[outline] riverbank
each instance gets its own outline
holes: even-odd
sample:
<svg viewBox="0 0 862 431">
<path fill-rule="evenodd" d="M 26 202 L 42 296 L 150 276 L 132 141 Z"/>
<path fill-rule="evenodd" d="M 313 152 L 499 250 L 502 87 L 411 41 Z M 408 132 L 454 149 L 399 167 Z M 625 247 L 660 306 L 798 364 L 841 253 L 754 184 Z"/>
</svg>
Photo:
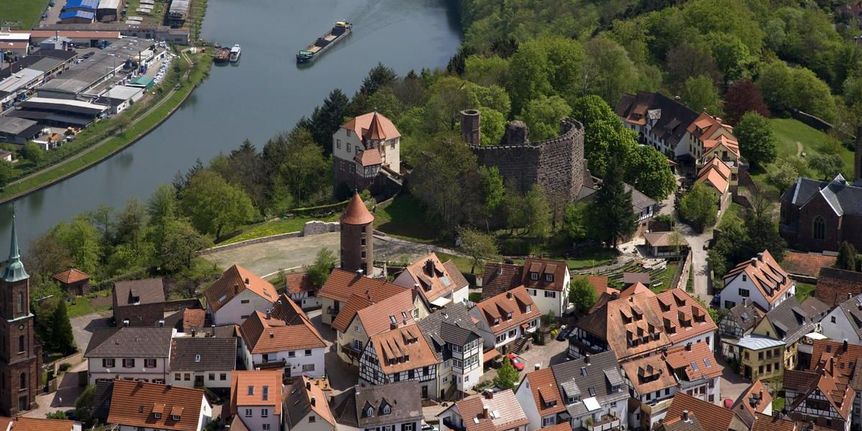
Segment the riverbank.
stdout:
<svg viewBox="0 0 862 431">
<path fill-rule="evenodd" d="M 143 138 L 171 116 L 193 92 L 196 87 L 208 76 L 212 61 L 211 57 L 206 53 L 189 56 L 184 53 L 177 58 L 189 66 L 175 81 L 168 78 L 162 85 L 164 90 L 176 82 L 175 86 L 152 101 L 152 105 L 141 115 L 134 111 L 93 127 L 99 128 L 92 131 L 95 139 L 100 139 L 96 143 L 86 146 L 79 152 L 62 161 L 9 183 L 0 194 L 0 204 L 15 200 L 73 176 L 106 159 Z M 99 133 L 113 128 L 114 132 L 108 137 L 101 137 Z M 128 126 L 123 127 L 123 122 L 128 122 Z"/>
</svg>

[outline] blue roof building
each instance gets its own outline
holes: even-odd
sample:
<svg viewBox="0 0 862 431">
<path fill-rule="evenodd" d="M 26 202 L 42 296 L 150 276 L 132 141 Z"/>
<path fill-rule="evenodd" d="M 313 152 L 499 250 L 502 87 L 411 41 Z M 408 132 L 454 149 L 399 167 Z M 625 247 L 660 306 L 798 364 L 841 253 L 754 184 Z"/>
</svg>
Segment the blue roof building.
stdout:
<svg viewBox="0 0 862 431">
<path fill-rule="evenodd" d="M 99 4 L 99 0 L 67 0 L 66 4 L 64 7 L 64 11 L 75 10 L 81 10 L 94 11 L 98 8 Z"/>
<path fill-rule="evenodd" d="M 95 17 L 95 13 L 91 11 L 77 10 L 68 10 L 61 13 L 59 17 L 62 22 L 73 22 L 77 23 L 88 22 L 92 22 Z"/>
</svg>

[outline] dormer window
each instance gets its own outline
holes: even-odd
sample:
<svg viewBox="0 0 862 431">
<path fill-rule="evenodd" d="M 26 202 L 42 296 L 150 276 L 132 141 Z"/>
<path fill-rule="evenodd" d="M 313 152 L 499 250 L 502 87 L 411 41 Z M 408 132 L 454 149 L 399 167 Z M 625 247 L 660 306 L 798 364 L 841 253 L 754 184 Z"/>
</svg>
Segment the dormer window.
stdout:
<svg viewBox="0 0 862 431">
<path fill-rule="evenodd" d="M 493 321 L 493 325 L 498 325 L 500 323 L 500 319 L 498 318 L 494 318 Z"/>
<path fill-rule="evenodd" d="M 373 408 L 369 406 L 366 410 L 366 417 L 373 417 L 374 415 L 374 410 Z"/>
<path fill-rule="evenodd" d="M 248 386 L 247 389 L 247 395 L 252 396 L 254 395 L 254 386 Z"/>
<path fill-rule="evenodd" d="M 532 306 L 529 304 L 528 303 L 525 307 L 525 312 L 529 313 L 531 310 Z"/>
<path fill-rule="evenodd" d="M 530 279 L 534 281 L 540 280 L 539 279 L 539 274 L 536 272 L 530 272 Z"/>
<path fill-rule="evenodd" d="M 388 415 L 391 414 L 391 406 L 387 404 L 385 404 L 382 410 L 384 415 Z"/>
<path fill-rule="evenodd" d="M 546 274 L 545 275 L 545 281 L 549 282 L 553 282 L 554 280 L 554 275 L 550 273 Z"/>
<path fill-rule="evenodd" d="M 507 321 L 508 320 L 511 320 L 513 315 L 512 314 L 511 312 L 508 312 L 506 316 Z"/>
<path fill-rule="evenodd" d="M 160 419 L 161 417 L 161 413 L 155 412 L 153 412 L 153 415 L 154 419 Z"/>
<path fill-rule="evenodd" d="M 197 363 L 199 363 L 201 360 L 201 356 L 200 354 L 196 354 L 195 357 L 194 361 Z"/>
</svg>

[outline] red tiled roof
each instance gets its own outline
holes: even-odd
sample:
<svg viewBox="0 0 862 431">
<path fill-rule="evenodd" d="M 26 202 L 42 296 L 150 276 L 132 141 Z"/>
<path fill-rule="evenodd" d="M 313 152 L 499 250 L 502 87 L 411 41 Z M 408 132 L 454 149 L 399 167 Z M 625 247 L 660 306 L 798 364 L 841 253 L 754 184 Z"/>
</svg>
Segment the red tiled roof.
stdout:
<svg viewBox="0 0 862 431">
<path fill-rule="evenodd" d="M 261 311 L 257 311 L 247 318 L 240 327 L 240 333 L 251 353 L 269 353 L 304 349 L 323 348 L 327 345 L 315 328 L 307 321 L 301 321 L 296 324 L 289 325 L 279 319 L 273 317 L 267 318 Z"/>
<path fill-rule="evenodd" d="M 490 262 L 485 264 L 482 281 L 482 295 L 483 299 L 492 297 L 520 285 L 522 277 L 523 267 L 520 265 Z"/>
<path fill-rule="evenodd" d="M 40 418 L 18 417 L 13 422 L 10 431 L 70 431 L 74 430 L 75 422 L 71 420 L 50 419 Z M 6 427 L 0 427 L 4 431 L 5 431 Z"/>
<path fill-rule="evenodd" d="M 528 373 L 524 379 L 529 382 L 529 387 L 533 396 L 533 399 L 540 416 L 545 416 L 566 411 L 566 406 L 560 394 L 555 377 L 551 368 L 545 368 Z"/>
<path fill-rule="evenodd" d="M 107 423 L 136 427 L 167 430 L 193 431 L 197 429 L 202 403 L 205 398 L 202 390 L 151 383 L 114 380 L 110 407 Z M 174 411 L 174 407 L 182 407 L 182 412 L 179 420 L 174 420 L 170 414 L 161 413 L 159 419 L 154 416 L 153 411 Z"/>
<path fill-rule="evenodd" d="M 277 416 L 282 414 L 282 401 L 283 393 L 282 384 L 283 370 L 260 370 L 232 371 L 230 412 L 237 415 L 237 408 L 244 406 L 271 406 Z"/>
<path fill-rule="evenodd" d="M 763 413 L 766 409 L 772 403 L 773 399 L 767 387 L 758 379 L 744 390 L 738 397 L 734 403 L 733 409 L 743 418 L 747 417 L 754 418 L 757 413 Z"/>
<path fill-rule="evenodd" d="M 314 290 L 314 287 L 311 282 L 310 278 L 306 272 L 298 272 L 285 275 L 285 291 L 291 294 L 297 294 L 303 292 L 310 292 Z"/>
<path fill-rule="evenodd" d="M 463 276 L 454 265 L 447 266 L 441 262 L 435 253 L 431 252 L 426 255 L 415 260 L 404 269 L 410 276 L 414 283 L 419 285 L 417 290 L 425 299 L 429 303 L 438 299 L 443 296 L 450 295 L 456 290 L 462 288 L 467 287 L 467 283 Z M 415 286 L 404 286 L 412 288 Z"/>
<path fill-rule="evenodd" d="M 817 278 L 822 267 L 831 267 L 835 265 L 837 258 L 836 256 L 828 256 L 817 253 L 805 253 L 801 252 L 787 251 L 784 255 L 782 262 L 782 266 L 789 274 L 797 274 Z"/>
<path fill-rule="evenodd" d="M 365 225 L 373 222 L 374 218 L 372 214 L 368 210 L 358 193 L 354 193 L 354 196 L 352 197 L 340 219 L 340 223 L 351 225 Z"/>
<path fill-rule="evenodd" d="M 193 329 L 199 330 L 203 328 L 205 324 L 205 316 L 206 312 L 202 309 L 196 309 L 184 308 L 182 316 L 182 324 L 183 332 L 189 332 Z"/>
<path fill-rule="evenodd" d="M 520 286 L 479 302 L 477 306 L 485 319 L 492 332 L 496 334 L 506 331 L 519 325 L 540 317 L 541 313 L 526 290 L 523 286 Z M 499 323 L 494 324 L 495 319 L 499 319 Z M 511 318 L 506 317 L 511 312 Z"/>
<path fill-rule="evenodd" d="M 205 292 L 208 306 L 211 312 L 215 312 L 237 295 L 247 289 L 271 302 L 276 300 L 278 294 L 275 288 L 272 284 L 248 270 L 236 264 L 235 264 L 224 272 L 220 278 L 213 283 Z"/>
<path fill-rule="evenodd" d="M 351 131 L 360 137 L 365 137 L 376 117 L 376 132 L 374 132 L 376 137 L 371 139 L 392 139 L 400 137 L 400 133 L 392 122 L 384 115 L 374 112 L 361 115 L 354 118 L 345 123 L 342 127 Z"/>
<path fill-rule="evenodd" d="M 564 287 L 564 279 L 568 272 L 566 261 L 531 258 L 527 258 L 523 267 L 521 284 L 528 288 L 558 291 L 562 291 Z M 552 281 L 547 281 L 549 277 Z"/>
<path fill-rule="evenodd" d="M 52 278 L 63 284 L 72 284 L 80 282 L 89 280 L 90 276 L 87 274 L 75 268 L 71 268 L 67 270 L 53 275 Z"/>
<path fill-rule="evenodd" d="M 679 391 L 673 398 L 667 411 L 666 418 L 671 418 L 680 417 L 684 410 L 694 414 L 697 418 L 701 418 L 700 422 L 705 431 L 726 431 L 731 430 L 735 420 L 742 424 L 741 420 L 733 411 L 711 403 L 696 398 Z"/>
<path fill-rule="evenodd" d="M 797 427 L 794 421 L 774 416 L 770 416 L 759 412 L 755 416 L 755 421 L 751 427 L 751 431 L 796 431 Z"/>
<path fill-rule="evenodd" d="M 492 394 L 492 398 L 487 398 L 482 395 L 476 395 L 465 398 L 455 403 L 460 414 L 466 431 L 505 431 L 525 426 L 529 422 L 513 391 L 510 389 Z M 485 415 L 486 410 L 490 415 Z"/>
<path fill-rule="evenodd" d="M 725 283 L 744 272 L 761 293 L 768 303 L 772 303 L 782 297 L 794 284 L 788 275 L 775 260 L 768 250 L 765 250 L 756 257 L 741 263 L 727 273 L 724 277 Z"/>
<path fill-rule="evenodd" d="M 686 377 L 688 381 L 694 381 L 702 379 L 712 379 L 721 375 L 723 368 L 715 358 L 707 343 L 703 342 L 684 346 L 675 347 L 667 351 L 666 356 L 666 360 L 669 366 L 679 375 L 683 373 Z"/>
<path fill-rule="evenodd" d="M 412 324 L 407 326 L 376 334 L 370 337 L 370 341 L 373 345 L 379 366 L 386 375 L 433 365 L 439 362 L 417 324 Z"/>
</svg>

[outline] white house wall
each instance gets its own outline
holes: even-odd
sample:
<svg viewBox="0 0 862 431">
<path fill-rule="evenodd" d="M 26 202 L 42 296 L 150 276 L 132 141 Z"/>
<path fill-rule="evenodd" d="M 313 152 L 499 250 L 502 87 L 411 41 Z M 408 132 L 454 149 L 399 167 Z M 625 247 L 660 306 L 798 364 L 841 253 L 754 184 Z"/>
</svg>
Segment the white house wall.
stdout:
<svg viewBox="0 0 862 431">
<path fill-rule="evenodd" d="M 840 341 L 846 340 L 851 344 L 862 344 L 862 342 L 854 328 L 854 324 L 848 320 L 846 315 L 840 306 L 832 310 L 821 322 L 822 334 L 827 337 L 833 340 Z"/>
<path fill-rule="evenodd" d="M 272 309 L 273 302 L 276 298 L 269 300 L 258 295 L 248 289 L 245 289 L 216 311 L 213 316 L 213 320 L 216 325 L 222 325 L 233 324 L 240 325 L 250 315 L 256 311 L 266 312 L 268 310 Z"/>
</svg>

